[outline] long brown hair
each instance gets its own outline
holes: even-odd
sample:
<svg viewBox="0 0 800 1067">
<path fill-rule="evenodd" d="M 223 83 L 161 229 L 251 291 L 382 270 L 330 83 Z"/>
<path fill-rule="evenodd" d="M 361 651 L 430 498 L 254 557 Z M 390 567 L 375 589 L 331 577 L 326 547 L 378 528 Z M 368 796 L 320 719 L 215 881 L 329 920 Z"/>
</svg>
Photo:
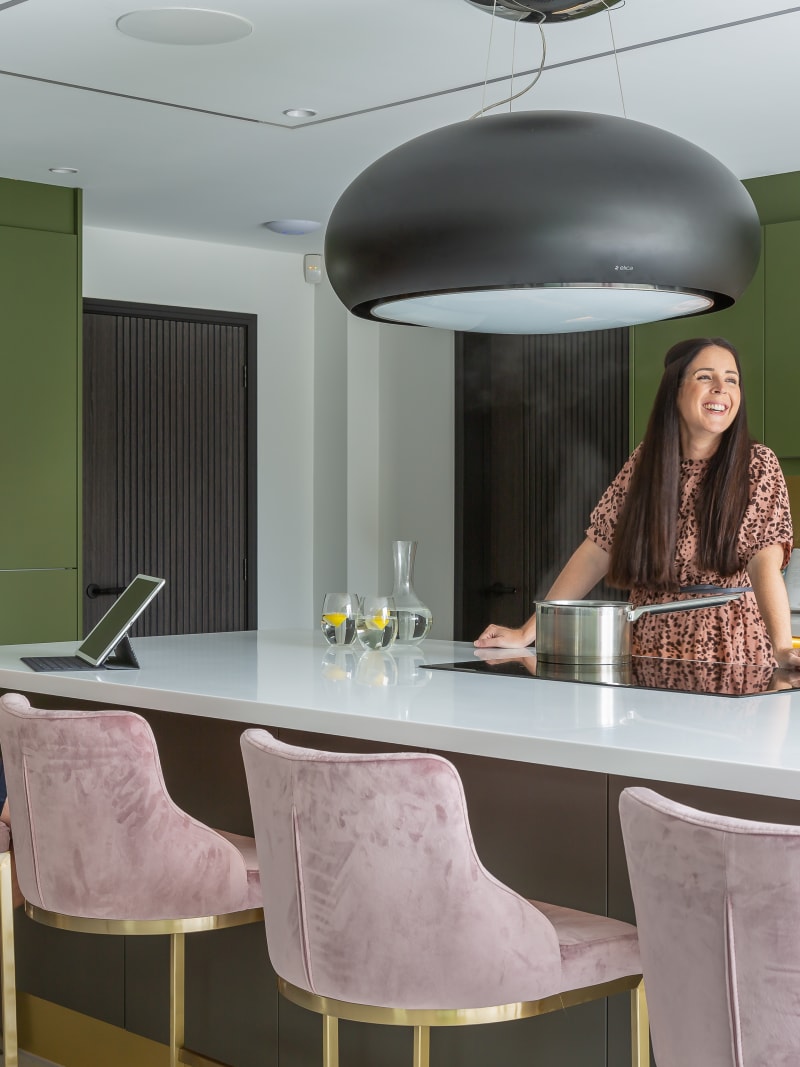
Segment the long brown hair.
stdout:
<svg viewBox="0 0 800 1067">
<path fill-rule="evenodd" d="M 674 345 L 666 354 L 665 367 L 614 536 L 607 582 L 624 589 L 640 586 L 663 591 L 676 591 L 679 585 L 675 565 L 678 514 L 680 499 L 680 421 L 677 403 L 679 390 L 689 365 L 706 346 L 724 347 L 734 357 L 740 381 L 740 407 L 730 427 L 723 433 L 718 449 L 710 459 L 698 492 L 695 508 L 698 531 L 697 561 L 701 569 L 728 576 L 740 569 L 737 547 L 738 534 L 749 499 L 749 470 L 752 442 L 749 432 L 739 356 L 733 345 L 723 338 L 693 338 Z"/>
</svg>

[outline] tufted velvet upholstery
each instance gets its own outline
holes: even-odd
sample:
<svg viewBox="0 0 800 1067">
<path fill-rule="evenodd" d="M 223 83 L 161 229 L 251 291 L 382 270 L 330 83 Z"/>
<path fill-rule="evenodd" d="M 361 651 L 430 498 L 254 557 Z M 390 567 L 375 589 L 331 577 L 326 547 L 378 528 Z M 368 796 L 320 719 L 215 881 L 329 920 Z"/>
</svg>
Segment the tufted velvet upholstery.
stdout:
<svg viewBox="0 0 800 1067">
<path fill-rule="evenodd" d="M 263 880 L 268 948 L 275 971 L 286 981 L 315 994 L 357 1004 L 416 1009 L 472 1008 L 536 1000 L 562 991 L 640 973 L 636 930 L 630 924 L 550 905 L 534 905 L 494 878 L 482 865 L 473 845 L 461 782 L 453 765 L 437 755 L 403 753 L 370 755 L 337 754 L 285 745 L 261 729 L 244 733 L 242 745 Z"/>
<path fill-rule="evenodd" d="M 130 711 L 47 711 L 35 709 L 20 694 L 7 694 L 0 699 L 0 742 L 6 771 L 19 885 L 26 899 L 40 908 L 73 916 L 104 919 L 172 919 L 239 912 L 261 906 L 260 882 L 253 840 L 212 830 L 177 807 L 166 790 L 153 733 L 144 718 Z"/>
<path fill-rule="evenodd" d="M 747 821 L 705 813 L 665 799 L 647 788 L 630 788 L 620 796 L 620 813 L 641 944 L 642 961 L 650 1012 L 653 1049 L 659 1067 L 796 1067 L 800 1062 L 800 827 Z"/>
</svg>

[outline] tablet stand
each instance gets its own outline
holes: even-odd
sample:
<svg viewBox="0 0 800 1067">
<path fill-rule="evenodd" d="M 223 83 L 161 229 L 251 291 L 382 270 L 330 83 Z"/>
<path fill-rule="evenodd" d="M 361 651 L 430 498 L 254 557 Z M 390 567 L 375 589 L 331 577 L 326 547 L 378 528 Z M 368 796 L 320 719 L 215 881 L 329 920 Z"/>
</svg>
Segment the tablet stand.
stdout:
<svg viewBox="0 0 800 1067">
<path fill-rule="evenodd" d="M 127 633 L 126 633 L 98 667 L 112 669 L 124 669 L 139 668 L 139 664 L 134 652 L 130 639 Z"/>
</svg>

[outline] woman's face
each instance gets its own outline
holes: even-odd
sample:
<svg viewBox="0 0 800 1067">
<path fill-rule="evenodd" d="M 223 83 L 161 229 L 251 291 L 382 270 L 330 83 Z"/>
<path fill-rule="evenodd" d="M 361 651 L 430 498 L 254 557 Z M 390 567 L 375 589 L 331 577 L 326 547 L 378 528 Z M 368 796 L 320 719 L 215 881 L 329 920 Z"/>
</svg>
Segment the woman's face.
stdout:
<svg viewBox="0 0 800 1067">
<path fill-rule="evenodd" d="M 740 404 L 740 381 L 735 359 L 727 349 L 717 346 L 708 346 L 700 351 L 687 368 L 679 387 L 677 405 L 681 426 L 681 438 L 684 454 L 699 450 L 712 454 L 719 443 L 719 436 L 730 427 L 738 412 Z"/>
</svg>

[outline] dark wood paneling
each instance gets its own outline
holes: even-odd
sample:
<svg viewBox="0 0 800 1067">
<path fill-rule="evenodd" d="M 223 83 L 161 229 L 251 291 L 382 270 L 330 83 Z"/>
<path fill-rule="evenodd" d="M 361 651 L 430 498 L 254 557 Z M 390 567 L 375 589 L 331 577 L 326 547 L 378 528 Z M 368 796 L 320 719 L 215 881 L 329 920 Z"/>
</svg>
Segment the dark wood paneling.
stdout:
<svg viewBox="0 0 800 1067">
<path fill-rule="evenodd" d="M 517 626 L 529 616 L 583 536 L 591 510 L 624 461 L 628 452 L 628 329 L 530 337 L 462 334 L 456 338 L 456 528 L 455 635 L 463 640 L 473 638 L 491 620 Z M 600 585 L 594 595 L 619 598 L 621 594 Z"/>
<path fill-rule="evenodd" d="M 134 626 L 133 635 L 224 631 L 249 628 L 255 624 L 254 561 L 254 500 L 251 448 L 255 428 L 249 426 L 248 347 L 254 323 L 202 321 L 171 309 L 136 311 L 110 307 L 84 314 L 84 586 L 122 587 L 139 571 L 166 577 L 165 589 Z M 88 631 L 110 604 L 109 597 L 84 598 L 84 628 Z"/>
</svg>

